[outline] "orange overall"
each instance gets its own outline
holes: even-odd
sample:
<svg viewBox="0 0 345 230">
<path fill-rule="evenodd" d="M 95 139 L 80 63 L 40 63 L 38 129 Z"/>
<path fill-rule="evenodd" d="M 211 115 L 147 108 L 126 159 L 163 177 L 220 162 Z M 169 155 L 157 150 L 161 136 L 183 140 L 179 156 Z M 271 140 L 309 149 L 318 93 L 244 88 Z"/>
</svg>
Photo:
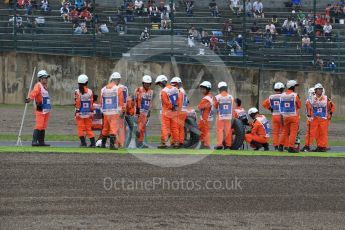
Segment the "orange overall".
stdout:
<svg viewBox="0 0 345 230">
<path fill-rule="evenodd" d="M 199 122 L 198 127 L 201 133 L 200 138 L 200 140 L 205 146 L 209 147 L 211 143 L 210 136 L 210 123 L 213 119 L 213 98 L 211 93 L 209 93 L 203 97 L 200 102 L 198 106 L 198 110 L 199 109 L 201 114 Z"/>
<path fill-rule="evenodd" d="M 282 116 L 280 112 L 280 98 L 281 94 L 272 94 L 274 95 L 270 95 L 263 103 L 262 106 L 266 109 L 271 111 L 272 113 L 272 130 L 273 142 L 273 146 L 277 147 L 279 146 L 280 134 L 282 132 L 283 126 L 283 120 Z"/>
<path fill-rule="evenodd" d="M 245 134 L 245 141 L 250 144 L 253 141 L 257 142 L 261 144 L 264 144 L 269 142 L 269 137 L 268 128 L 267 123 L 268 125 L 268 121 L 264 115 L 260 115 L 252 122 L 251 126 L 251 130 L 250 133 Z"/>
<path fill-rule="evenodd" d="M 330 111 L 332 111 L 332 105 L 330 100 L 328 100 L 327 96 L 323 95 L 319 97 L 315 95 L 307 104 L 306 107 L 307 107 L 308 117 L 310 117 L 310 132 L 309 136 L 310 140 L 311 141 L 315 138 L 317 143 L 317 146 L 321 148 L 327 148 L 328 142 L 328 131 L 329 123 Z M 312 144 L 312 142 L 308 142 L 310 143 L 308 144 Z"/>
<path fill-rule="evenodd" d="M 280 145 L 285 145 L 286 148 L 290 147 L 291 148 L 295 148 L 295 144 L 296 138 L 299 128 L 299 110 L 301 107 L 301 102 L 299 97 L 294 91 L 290 90 L 286 92 L 281 94 L 280 106 L 280 110 L 283 117 L 283 124 L 284 122 L 282 135 L 280 141 Z"/>
<path fill-rule="evenodd" d="M 231 147 L 232 143 L 232 129 L 231 124 L 232 120 L 234 100 L 232 96 L 226 92 L 224 91 L 219 94 L 215 96 L 214 104 L 214 108 L 217 109 L 217 142 L 216 146 L 223 146 L 223 142 L 225 139 L 225 147 Z"/>
<path fill-rule="evenodd" d="M 30 93 L 29 96 L 30 99 L 35 101 L 35 110 L 36 124 L 35 129 L 40 130 L 45 130 L 47 127 L 48 122 L 50 114 L 51 107 L 50 102 L 49 94 L 47 90 L 43 85 L 42 83 L 38 82 Z"/>
<path fill-rule="evenodd" d="M 119 147 L 123 147 L 125 142 L 126 130 L 125 124 L 125 120 L 123 117 L 119 123 L 118 132 L 118 136 L 117 143 Z M 127 112 L 127 108 L 131 109 L 131 104 L 129 99 L 128 88 L 125 86 L 121 84 L 119 84 L 118 87 L 122 90 L 124 102 L 124 106 L 125 106 Z"/>
<path fill-rule="evenodd" d="M 104 137 L 111 135 L 117 136 L 119 127 L 122 120 L 120 115 L 125 112 L 125 108 L 123 94 L 122 90 L 116 84 L 112 82 L 103 88 L 100 95 L 101 95 L 100 102 L 104 118 L 103 124 L 102 135 Z"/>
<path fill-rule="evenodd" d="M 180 88 L 179 89 L 179 94 L 178 98 L 179 102 L 178 111 L 178 120 L 179 138 L 179 144 L 182 145 L 184 144 L 185 138 L 185 129 L 184 131 L 185 125 L 185 121 L 187 117 L 187 113 L 188 99 L 187 95 L 184 89 L 182 87 Z"/>
<path fill-rule="evenodd" d="M 162 105 L 161 118 L 162 125 L 161 130 L 161 141 L 162 143 L 166 143 L 169 137 L 169 133 L 171 136 L 171 142 L 172 144 L 179 143 L 179 135 L 178 120 L 178 116 L 177 111 L 175 111 L 174 112 L 174 107 L 177 110 L 179 105 L 178 94 L 179 92 L 177 88 L 170 85 L 166 85 L 161 91 L 161 101 Z"/>
<path fill-rule="evenodd" d="M 140 87 L 136 89 L 136 103 L 135 101 L 138 117 L 137 123 L 139 135 L 139 142 L 143 142 L 144 140 L 146 126 L 148 119 L 148 114 L 149 114 L 152 107 L 153 91 L 150 89 L 146 90 L 144 87 Z"/>
<path fill-rule="evenodd" d="M 86 132 L 87 137 L 89 138 L 93 138 L 94 134 L 92 130 L 92 124 L 93 102 L 93 94 L 92 90 L 88 89 L 87 86 L 84 86 L 84 94 L 81 94 L 81 93 L 79 89 L 75 90 L 75 107 L 76 111 L 75 118 L 77 126 L 77 131 L 78 137 L 84 137 Z"/>
</svg>

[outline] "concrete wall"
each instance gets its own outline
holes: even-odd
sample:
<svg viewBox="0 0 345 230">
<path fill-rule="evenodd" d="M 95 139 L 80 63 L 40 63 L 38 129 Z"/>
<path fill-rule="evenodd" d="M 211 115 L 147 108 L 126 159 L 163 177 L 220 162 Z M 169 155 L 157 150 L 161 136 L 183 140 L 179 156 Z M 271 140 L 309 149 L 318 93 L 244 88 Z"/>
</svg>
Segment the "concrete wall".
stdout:
<svg viewBox="0 0 345 230">
<path fill-rule="evenodd" d="M 341 115 L 345 114 L 345 103 L 343 103 L 345 96 L 345 75 L 311 72 L 283 71 L 217 67 L 198 65 L 190 65 L 182 64 L 174 65 L 170 63 L 140 63 L 123 60 L 121 61 L 98 58 L 28 54 L 0 53 L 0 103 L 5 103 L 10 104 L 23 102 L 28 90 L 33 69 L 36 65 L 38 69 L 45 69 L 52 75 L 49 84 L 49 90 L 54 104 L 73 104 L 73 93 L 77 86 L 76 78 L 80 74 L 85 73 L 90 77 L 89 87 L 99 94 L 101 88 L 106 82 L 111 73 L 116 70 L 123 75 L 123 81 L 132 91 L 141 83 L 141 77 L 145 74 L 149 74 L 155 78 L 158 75 L 163 73 L 169 77 L 177 75 L 181 76 L 191 99 L 191 105 L 196 106 L 200 98 L 198 90 L 198 84 L 204 80 L 210 80 L 214 87 L 214 89 L 219 81 L 227 81 L 230 86 L 232 94 L 242 99 L 245 108 L 259 105 L 272 91 L 272 84 L 277 81 L 281 81 L 285 83 L 288 79 L 296 79 L 302 84 L 297 90 L 304 102 L 307 89 L 316 83 L 321 82 L 325 86 L 327 95 L 332 97 L 337 105 L 337 115 Z M 155 99 L 155 104 L 157 108 L 159 104 L 157 95 Z M 156 93 L 158 96 L 158 90 L 155 86 Z"/>
</svg>

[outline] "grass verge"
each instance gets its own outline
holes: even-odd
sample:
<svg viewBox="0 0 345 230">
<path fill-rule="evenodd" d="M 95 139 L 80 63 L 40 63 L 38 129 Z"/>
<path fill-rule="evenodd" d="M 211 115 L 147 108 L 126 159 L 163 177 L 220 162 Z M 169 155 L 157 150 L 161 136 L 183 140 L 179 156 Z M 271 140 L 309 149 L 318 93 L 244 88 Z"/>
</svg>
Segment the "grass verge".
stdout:
<svg viewBox="0 0 345 230">
<path fill-rule="evenodd" d="M 127 153 L 135 154 L 164 154 L 179 155 L 183 154 L 190 155 L 222 155 L 245 156 L 264 156 L 287 157 L 336 157 L 341 158 L 345 157 L 345 153 L 318 153 L 314 152 L 308 153 L 298 153 L 296 154 L 284 152 L 283 153 L 279 152 L 267 151 L 269 152 L 261 151 L 224 151 L 202 150 L 179 149 L 177 150 L 169 149 L 165 150 L 157 149 L 134 149 L 128 150 L 124 149 L 113 151 L 106 149 L 94 148 L 96 149 L 86 148 L 80 148 L 72 147 L 68 148 L 64 147 L 0 147 L 0 153 L 72 153 L 95 154 L 129 154 Z"/>
</svg>

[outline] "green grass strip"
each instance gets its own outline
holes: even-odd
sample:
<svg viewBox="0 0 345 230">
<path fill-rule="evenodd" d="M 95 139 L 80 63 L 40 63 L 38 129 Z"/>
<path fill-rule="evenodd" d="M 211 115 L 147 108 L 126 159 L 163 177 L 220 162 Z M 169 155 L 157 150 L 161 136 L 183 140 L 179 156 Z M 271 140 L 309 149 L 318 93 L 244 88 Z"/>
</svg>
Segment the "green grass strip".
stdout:
<svg viewBox="0 0 345 230">
<path fill-rule="evenodd" d="M 345 153 L 313 153 L 315 152 L 307 153 L 295 153 L 263 151 L 233 151 L 229 150 L 225 151 L 201 150 L 180 149 L 176 150 L 170 149 L 165 150 L 157 149 L 132 149 L 128 150 L 124 149 L 113 151 L 106 149 L 94 148 L 96 149 L 87 148 L 83 148 L 71 147 L 67 148 L 63 147 L 16 147 L 0 147 L 0 153 L 73 153 L 96 154 L 151 154 L 184 155 L 221 155 L 244 156 L 264 156 L 287 157 L 325 157 L 327 158 L 332 157 L 341 158 L 345 157 Z"/>
</svg>

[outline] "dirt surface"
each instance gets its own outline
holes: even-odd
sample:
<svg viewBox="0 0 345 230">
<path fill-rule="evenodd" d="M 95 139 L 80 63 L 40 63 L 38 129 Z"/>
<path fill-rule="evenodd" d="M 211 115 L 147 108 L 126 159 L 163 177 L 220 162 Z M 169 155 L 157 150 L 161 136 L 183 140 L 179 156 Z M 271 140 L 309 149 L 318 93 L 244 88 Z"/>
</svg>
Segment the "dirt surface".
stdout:
<svg viewBox="0 0 345 230">
<path fill-rule="evenodd" d="M 0 229 L 131 229 L 135 228 L 146 229 L 297 229 L 343 229 L 345 225 L 345 159 L 254 157 L 210 156 L 195 164 L 177 168 L 163 168 L 144 163 L 132 155 L 72 154 L 0 154 Z"/>
<path fill-rule="evenodd" d="M 57 134 L 76 135 L 76 129 L 74 119 L 74 109 L 71 105 L 70 107 L 65 106 L 63 107 L 55 107 L 51 115 L 49 122 L 47 134 Z M 0 106 L 0 134 L 17 134 L 19 129 L 23 111 L 24 107 L 16 106 Z M 332 123 L 329 132 L 329 139 L 335 141 L 345 141 L 345 123 L 336 122 L 338 123 Z M 148 128 L 148 135 L 153 135 L 158 136 L 160 133 L 160 123 L 159 114 L 157 110 L 151 116 Z M 34 123 L 34 118 L 32 106 L 29 107 L 27 114 L 23 131 L 23 134 L 31 134 Z M 304 120 L 301 123 L 301 131 L 302 135 L 301 138 L 304 139 L 305 129 L 306 131 L 306 126 Z M 215 125 L 213 122 L 213 134 L 214 132 Z"/>
</svg>

